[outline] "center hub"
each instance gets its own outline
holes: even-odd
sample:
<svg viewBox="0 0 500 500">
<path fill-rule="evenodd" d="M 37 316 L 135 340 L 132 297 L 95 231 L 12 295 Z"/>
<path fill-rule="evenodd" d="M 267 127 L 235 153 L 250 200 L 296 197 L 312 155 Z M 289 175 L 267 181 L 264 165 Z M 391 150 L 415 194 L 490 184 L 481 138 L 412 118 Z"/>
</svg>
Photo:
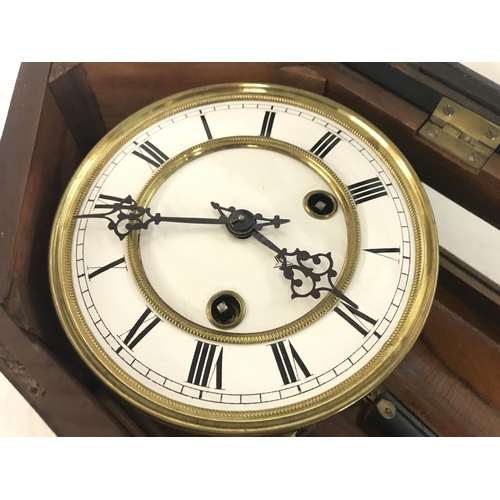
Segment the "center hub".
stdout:
<svg viewBox="0 0 500 500">
<path fill-rule="evenodd" d="M 238 209 L 231 213 L 231 214 L 228 218 L 229 223 L 227 226 L 228 230 L 238 238 L 248 238 L 255 227 L 255 217 L 250 211 L 242 209 Z"/>
</svg>

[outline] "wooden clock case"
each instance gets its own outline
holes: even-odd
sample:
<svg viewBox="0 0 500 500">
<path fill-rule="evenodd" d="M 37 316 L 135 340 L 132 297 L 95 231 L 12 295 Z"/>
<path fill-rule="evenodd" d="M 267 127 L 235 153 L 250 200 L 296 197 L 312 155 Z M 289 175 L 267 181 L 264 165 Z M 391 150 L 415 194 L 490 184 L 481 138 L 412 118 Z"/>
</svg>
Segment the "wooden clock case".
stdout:
<svg viewBox="0 0 500 500">
<path fill-rule="evenodd" d="M 229 82 L 281 83 L 325 95 L 360 113 L 390 137 L 408 158 L 422 181 L 500 229 L 500 149 L 496 150 L 479 170 L 417 134 L 443 96 L 500 126 L 500 89 L 456 64 L 350 64 L 330 63 L 298 64 L 266 63 L 23 63 L 20 70 L 0 148 L 0 369 L 58 436 L 179 436 L 188 434 L 163 425 L 117 398 L 91 373 L 75 353 L 59 324 L 51 299 L 48 278 L 48 242 L 54 215 L 64 188 L 81 160 L 105 133 L 129 115 L 152 102 L 179 91 L 210 84 Z M 433 307 L 420 338 L 399 367 L 387 378 L 382 387 L 400 400 L 413 415 L 439 436 L 500 436 L 500 292 L 497 286 L 442 249 L 439 282 Z M 310 436 L 353 436 L 380 435 L 380 430 L 370 425 L 365 418 L 371 403 L 366 398 L 315 426 Z"/>
</svg>

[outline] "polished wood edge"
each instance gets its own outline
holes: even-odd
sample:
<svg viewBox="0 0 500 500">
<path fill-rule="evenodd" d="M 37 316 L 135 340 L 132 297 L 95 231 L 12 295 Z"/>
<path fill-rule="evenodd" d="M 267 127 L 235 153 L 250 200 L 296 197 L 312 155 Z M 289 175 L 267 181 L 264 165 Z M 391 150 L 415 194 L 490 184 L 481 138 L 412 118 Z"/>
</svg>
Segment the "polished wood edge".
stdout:
<svg viewBox="0 0 500 500">
<path fill-rule="evenodd" d="M 15 324 L 4 310 L 0 307 L 0 369 L 8 379 L 40 416 L 58 436 L 126 436 L 131 435 L 91 393 L 73 378 L 66 369 L 45 347 L 36 337 L 27 335 Z"/>
<path fill-rule="evenodd" d="M 94 92 L 89 83 L 85 69 L 81 63 L 53 63 L 49 77 L 49 86 L 70 130 L 82 156 L 86 155 L 90 150 L 107 132 Z"/>
<path fill-rule="evenodd" d="M 326 89 L 327 79 L 316 70 L 306 65 L 292 64 L 292 65 L 280 67 L 277 73 L 277 79 L 276 83 L 295 87 L 322 95 L 324 95 Z"/>
<path fill-rule="evenodd" d="M 490 320 L 500 324 L 500 286 L 468 265 L 441 247 L 440 254 L 440 269 L 439 282 L 449 290 L 453 291 L 454 295 L 474 306 L 483 315 Z M 500 343 L 500 336 L 494 339 Z"/>
<path fill-rule="evenodd" d="M 20 68 L 0 145 L 0 174 L 2 178 L 0 185 L 0 211 L 3 215 L 0 219 L 0 233 L 2 237 L 2 245 L 0 245 L 0 303 L 3 303 L 9 290 L 12 277 L 10 264 L 12 259 L 15 245 L 19 220 L 24 200 L 25 188 L 31 165 L 31 161 L 35 144 L 48 76 L 50 68 L 50 63 L 23 63 Z"/>
</svg>

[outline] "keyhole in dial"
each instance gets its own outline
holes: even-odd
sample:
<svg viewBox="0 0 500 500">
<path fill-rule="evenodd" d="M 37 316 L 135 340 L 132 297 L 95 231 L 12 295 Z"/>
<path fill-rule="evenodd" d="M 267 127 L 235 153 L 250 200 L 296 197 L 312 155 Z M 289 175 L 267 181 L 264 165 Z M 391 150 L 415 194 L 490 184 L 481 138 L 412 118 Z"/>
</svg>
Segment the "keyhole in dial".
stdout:
<svg viewBox="0 0 500 500">
<path fill-rule="evenodd" d="M 304 207 L 308 214 L 317 219 L 327 219 L 331 217 L 336 213 L 338 206 L 337 202 L 333 195 L 325 191 L 314 191 L 307 194 L 304 199 L 303 202 Z"/>
<path fill-rule="evenodd" d="M 231 291 L 221 291 L 211 297 L 207 305 L 207 314 L 208 318 L 213 325 L 222 329 L 229 329 L 234 327 L 242 321 L 245 313 L 245 304 L 241 296 Z"/>
</svg>

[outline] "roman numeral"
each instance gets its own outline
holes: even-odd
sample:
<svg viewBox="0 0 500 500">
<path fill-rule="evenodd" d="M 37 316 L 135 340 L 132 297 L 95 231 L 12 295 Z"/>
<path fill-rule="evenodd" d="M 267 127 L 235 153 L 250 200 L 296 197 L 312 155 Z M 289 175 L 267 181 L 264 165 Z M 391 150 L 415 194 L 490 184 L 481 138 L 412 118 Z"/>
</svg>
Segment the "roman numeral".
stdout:
<svg viewBox="0 0 500 500">
<path fill-rule="evenodd" d="M 366 336 L 369 332 L 369 327 L 367 328 L 365 322 L 371 325 L 375 325 L 378 322 L 372 318 L 358 309 L 356 309 L 342 302 L 337 306 L 334 310 L 337 314 L 364 336 Z M 374 331 L 374 334 L 380 338 L 380 334 Z M 341 307 L 345 308 L 345 312 Z"/>
<path fill-rule="evenodd" d="M 209 140 L 212 140 L 213 138 L 209 127 L 205 116 L 203 115 L 200 116 L 203 126 Z M 200 112 L 201 114 L 201 111 Z"/>
<path fill-rule="evenodd" d="M 279 370 L 280 374 L 285 385 L 299 381 L 299 377 L 298 368 L 306 378 L 312 375 L 311 374 L 293 346 L 290 341 L 281 341 L 271 345 L 272 351 Z"/>
<path fill-rule="evenodd" d="M 382 183 L 378 177 L 373 178 L 369 179 L 347 186 L 356 204 L 358 205 L 377 198 L 382 197 L 387 195 L 387 192 L 384 187 Z"/>
<path fill-rule="evenodd" d="M 330 132 L 328 132 L 311 148 L 310 152 L 322 159 L 340 142 L 340 138 Z"/>
<path fill-rule="evenodd" d="M 124 257 L 120 259 L 119 259 L 108 264 L 94 271 L 88 275 L 89 280 L 90 280 L 104 272 L 117 266 L 123 263 L 125 263 L 125 259 Z"/>
<path fill-rule="evenodd" d="M 131 330 L 127 333 L 125 338 L 123 342 L 128 348 L 132 350 L 155 326 L 161 321 L 160 318 L 156 317 L 148 307 L 134 325 Z M 146 320 L 151 313 L 153 317 L 152 321 Z M 122 347 L 121 346 L 117 349 L 117 353 L 121 351 Z"/>
<path fill-rule="evenodd" d="M 276 114 L 275 112 L 267 111 L 266 110 L 261 130 L 260 136 L 269 138 L 271 134 L 274 121 Z"/>
<path fill-rule="evenodd" d="M 153 144 L 149 141 L 145 141 L 140 147 L 139 145 L 139 151 L 133 151 L 134 155 L 142 159 L 154 168 L 158 168 L 164 163 L 169 160 L 169 157 Z"/>
<path fill-rule="evenodd" d="M 197 341 L 197 343 L 191 364 L 187 380 L 188 382 L 198 386 L 209 387 L 215 373 L 215 389 L 222 389 L 222 369 L 223 347 L 201 341 Z M 217 354 L 217 359 L 215 360 Z"/>
<path fill-rule="evenodd" d="M 389 259 L 397 262 L 399 261 L 400 247 L 388 247 L 386 248 L 381 248 L 365 249 L 363 250 Z M 396 255 L 397 253 L 398 257 L 397 258 L 392 255 Z"/>
</svg>

